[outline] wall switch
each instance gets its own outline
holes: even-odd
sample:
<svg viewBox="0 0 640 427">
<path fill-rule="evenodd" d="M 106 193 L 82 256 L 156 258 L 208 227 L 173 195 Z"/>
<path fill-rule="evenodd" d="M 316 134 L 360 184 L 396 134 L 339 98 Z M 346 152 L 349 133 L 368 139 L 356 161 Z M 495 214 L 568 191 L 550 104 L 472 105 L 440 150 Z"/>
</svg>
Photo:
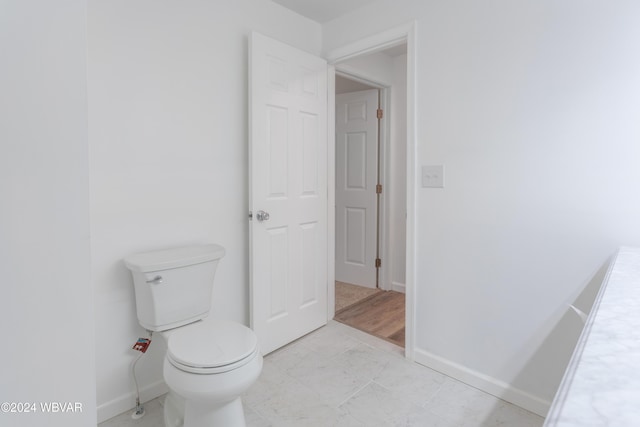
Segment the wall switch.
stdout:
<svg viewBox="0 0 640 427">
<path fill-rule="evenodd" d="M 444 188 L 444 165 L 422 165 L 422 187 L 427 188 Z"/>
</svg>

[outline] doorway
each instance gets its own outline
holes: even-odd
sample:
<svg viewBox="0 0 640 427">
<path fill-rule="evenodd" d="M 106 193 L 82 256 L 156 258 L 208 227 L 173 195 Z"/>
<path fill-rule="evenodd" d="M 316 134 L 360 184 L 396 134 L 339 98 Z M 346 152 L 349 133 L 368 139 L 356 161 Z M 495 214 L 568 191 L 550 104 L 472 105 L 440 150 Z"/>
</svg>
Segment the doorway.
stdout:
<svg viewBox="0 0 640 427">
<path fill-rule="evenodd" d="M 355 57 L 336 65 L 335 95 L 336 99 L 336 202 L 335 319 L 341 322 L 404 347 L 405 341 L 405 287 L 406 255 L 406 155 L 407 53 L 406 42 L 387 49 Z M 369 128 L 368 133 L 375 133 L 375 144 L 366 142 L 366 119 L 373 115 L 377 117 L 375 129 Z M 358 126 L 346 128 L 341 124 L 351 119 Z M 360 190 L 366 187 L 371 189 L 364 201 Z M 373 103 L 375 97 L 375 107 L 367 110 L 364 105 Z M 352 198 L 352 203 L 345 203 L 344 198 Z M 342 191 L 348 186 L 352 191 Z M 351 112 L 344 105 L 353 107 Z"/>
<path fill-rule="evenodd" d="M 404 44 L 408 45 L 404 62 L 406 69 L 404 76 L 405 91 L 398 89 L 395 93 L 404 95 L 404 101 L 397 104 L 405 110 L 406 126 L 397 126 L 398 131 L 403 131 L 406 139 L 406 156 L 396 155 L 398 166 L 396 172 L 406 187 L 406 192 L 402 191 L 389 193 L 407 197 L 400 203 L 393 203 L 388 196 L 382 204 L 381 222 L 385 225 L 389 206 L 399 206 L 404 213 L 396 217 L 402 220 L 401 230 L 407 243 L 403 249 L 398 239 L 394 239 L 396 248 L 402 248 L 403 263 L 396 262 L 394 273 L 400 272 L 404 275 L 405 284 L 397 284 L 389 280 L 383 280 L 384 286 L 405 286 L 407 297 L 405 307 L 406 311 L 405 356 L 410 360 L 414 360 L 415 298 L 415 245 L 414 241 L 416 196 L 415 192 L 416 160 L 414 91 L 415 87 L 415 23 L 409 23 L 327 52 L 325 63 L 317 67 L 318 73 L 307 71 L 316 69 L 315 65 L 304 64 L 292 68 L 296 73 L 305 72 L 298 81 L 304 81 L 304 91 L 319 94 L 314 99 L 327 102 L 317 117 L 322 118 L 322 110 L 327 112 L 326 118 L 335 116 L 335 72 L 338 67 L 340 72 L 349 73 L 349 61 L 364 58 L 373 53 Z M 303 182 L 320 186 L 315 192 L 321 197 L 308 197 L 308 193 L 295 191 L 291 193 L 302 199 L 324 201 L 325 208 L 318 207 L 311 212 L 325 214 L 326 226 L 320 226 L 321 233 L 306 233 L 316 241 L 306 246 L 308 261 L 285 263 L 286 256 L 299 259 L 294 249 L 288 250 L 255 251 L 253 243 L 257 235 L 268 229 L 278 228 L 275 220 L 265 223 L 269 216 L 263 216 L 263 221 L 252 222 L 252 256 L 252 268 L 251 290 L 256 289 L 254 277 L 270 280 L 270 275 L 256 273 L 253 269 L 258 258 L 269 261 L 265 254 L 271 254 L 271 263 L 277 262 L 281 264 L 273 265 L 272 272 L 284 274 L 283 264 L 294 268 L 305 267 L 305 271 L 318 274 L 319 279 L 296 281 L 297 284 L 311 284 L 305 288 L 306 295 L 312 294 L 311 304 L 304 300 L 300 308 L 319 307 L 325 312 L 319 319 L 319 323 L 325 324 L 327 320 L 333 318 L 335 313 L 335 286 L 327 286 L 335 281 L 335 120 L 314 120 L 305 108 L 303 115 L 311 128 L 316 128 L 318 132 L 310 131 L 303 133 L 311 138 L 307 143 L 297 145 L 309 148 L 309 152 L 325 159 L 324 164 L 302 168 L 301 172 L 309 172 L 309 180 L 295 180 L 296 174 L 288 174 L 289 179 L 293 179 L 292 189 Z M 263 79 L 257 78 L 258 83 L 265 82 L 270 89 L 282 91 L 285 87 L 281 84 L 289 79 L 283 74 L 288 68 L 289 58 L 278 59 L 283 55 L 302 56 L 308 60 L 324 62 L 323 59 L 283 44 L 271 39 L 270 44 L 277 48 L 274 54 L 261 55 L 261 62 L 252 56 L 250 78 L 254 89 L 255 64 L 263 64 L 258 69 L 276 74 Z M 252 118 L 267 118 L 283 125 L 287 123 L 280 109 L 268 109 L 270 114 L 260 114 L 270 105 L 263 96 L 260 103 L 253 99 L 257 91 L 251 90 L 252 97 L 249 120 L 252 125 L 249 134 L 266 136 L 278 144 L 266 144 L 272 150 L 277 149 L 281 151 L 288 132 L 273 130 L 266 132 L 261 127 L 269 122 L 264 120 L 252 120 Z M 255 329 L 255 318 L 261 321 L 267 318 L 291 318 L 286 311 L 281 310 L 282 304 L 276 306 L 266 298 L 256 297 L 256 293 L 252 292 L 252 325 Z M 390 226 L 385 226 L 381 235 L 383 259 L 390 259 L 383 253 L 393 249 L 393 244 L 383 242 L 395 233 L 391 231 L 394 221 L 389 221 Z M 269 161 L 286 159 L 279 151 L 270 156 L 263 153 L 252 153 L 249 158 Z M 291 302 L 294 306 L 300 301 L 295 299 L 299 292 L 270 292 L 282 301 L 292 295 L 295 301 Z M 271 207 L 261 202 L 257 203 L 250 198 L 250 220 L 254 211 Z M 375 82 L 377 78 L 368 78 L 366 70 L 356 70 L 352 76 Z M 281 180 L 265 180 L 277 184 L 276 199 L 280 200 L 281 189 L 286 187 Z M 284 226 L 268 235 L 271 240 L 276 239 L 284 240 L 282 231 Z M 381 276 L 386 278 L 391 270 L 383 260 Z M 313 150 L 321 141 L 330 141 L 325 150 Z M 305 221 L 302 227 L 292 227 L 296 230 L 310 231 L 309 221 Z M 303 162 L 290 162 L 291 165 L 306 165 L 307 156 L 303 156 Z M 282 174 L 282 168 L 272 164 L 271 170 Z M 257 313 L 256 307 L 265 308 L 265 301 L 268 313 Z M 388 144 L 383 147 L 384 159 L 391 158 L 386 152 L 389 148 Z M 251 172 L 250 177 L 262 177 L 266 174 Z M 277 280 L 273 283 L 281 285 L 288 285 L 286 280 Z M 300 322 L 288 322 L 291 327 L 298 327 Z M 275 66 L 265 66 L 265 62 L 276 61 Z M 294 242 L 289 248 L 299 248 L 298 244 Z M 249 195 L 254 193 L 253 179 Z M 383 170 L 388 174 L 391 169 L 385 166 Z M 257 43 L 252 42 L 252 55 Z M 323 128 L 328 132 L 323 137 Z M 260 185 L 265 179 L 256 181 Z M 328 280 L 322 280 L 323 273 Z M 318 179 L 313 179 L 316 171 Z M 312 328 L 318 325 L 305 325 Z M 272 349 L 279 347 L 277 342 Z M 299 129 L 310 130 L 303 126 Z M 383 102 L 388 97 L 383 95 Z M 259 127 L 254 129 L 254 123 Z M 264 331 L 267 336 L 270 331 Z M 268 214 L 269 210 L 262 213 Z"/>
<path fill-rule="evenodd" d="M 380 104 L 380 89 L 355 81 L 336 74 L 336 182 L 335 186 L 336 224 L 336 254 L 335 275 L 336 281 L 375 289 L 379 287 L 379 232 L 380 228 L 379 217 L 381 189 L 380 172 L 380 123 L 382 119 Z"/>
</svg>

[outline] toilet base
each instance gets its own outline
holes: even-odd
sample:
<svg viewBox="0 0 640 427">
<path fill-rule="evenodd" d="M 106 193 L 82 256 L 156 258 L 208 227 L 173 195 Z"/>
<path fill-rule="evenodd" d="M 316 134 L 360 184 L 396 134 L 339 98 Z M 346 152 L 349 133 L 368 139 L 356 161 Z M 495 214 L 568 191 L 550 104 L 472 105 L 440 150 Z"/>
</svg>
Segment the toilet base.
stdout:
<svg viewBox="0 0 640 427">
<path fill-rule="evenodd" d="M 233 370 L 216 374 L 199 374 L 189 373 L 178 369 L 165 357 L 163 369 L 164 378 L 170 391 L 165 402 L 165 422 L 168 427 L 181 427 L 180 420 L 184 420 L 183 427 L 245 427 L 245 419 L 241 397 L 258 378 L 261 372 L 263 364 L 263 356 L 257 351 L 252 358 L 245 365 Z"/>
<path fill-rule="evenodd" d="M 185 406 L 184 399 L 172 391 L 169 391 L 164 400 L 164 419 L 165 427 L 184 427 L 184 420 Z"/>
<path fill-rule="evenodd" d="M 240 396 L 224 405 L 213 408 L 209 406 L 194 404 L 185 404 L 185 400 L 171 391 L 165 398 L 164 409 L 164 419 L 166 427 L 198 427 L 203 426 L 246 427 L 242 402 Z"/>
<path fill-rule="evenodd" d="M 197 402 L 186 402 L 185 409 L 185 414 L 184 427 L 212 427 L 216 426 L 225 427 L 245 427 L 246 425 L 241 397 L 237 398 L 221 406 L 217 406 L 213 408 L 210 406 L 200 404 Z"/>
</svg>

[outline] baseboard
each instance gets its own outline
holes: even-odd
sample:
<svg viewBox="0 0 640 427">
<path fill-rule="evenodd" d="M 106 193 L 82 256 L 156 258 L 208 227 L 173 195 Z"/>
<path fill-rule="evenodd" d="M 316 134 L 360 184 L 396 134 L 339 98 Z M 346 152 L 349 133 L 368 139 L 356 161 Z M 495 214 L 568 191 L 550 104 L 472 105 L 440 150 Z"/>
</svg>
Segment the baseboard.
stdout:
<svg viewBox="0 0 640 427">
<path fill-rule="evenodd" d="M 543 417 L 547 415 L 551 402 L 535 396 L 514 387 L 504 382 L 480 373 L 458 364 L 420 349 L 415 349 L 414 356 L 417 363 L 424 365 L 428 367 L 499 398 Z"/>
<path fill-rule="evenodd" d="M 391 285 L 391 290 L 394 291 L 402 293 L 406 293 L 406 287 L 404 283 L 392 282 Z"/>
<path fill-rule="evenodd" d="M 134 410 L 136 398 L 135 393 L 131 392 L 105 403 L 97 405 L 97 421 L 100 423 L 130 410 Z M 144 387 L 140 389 L 140 398 L 142 403 L 149 401 L 167 393 L 169 390 L 165 383 L 162 380 Z"/>
</svg>

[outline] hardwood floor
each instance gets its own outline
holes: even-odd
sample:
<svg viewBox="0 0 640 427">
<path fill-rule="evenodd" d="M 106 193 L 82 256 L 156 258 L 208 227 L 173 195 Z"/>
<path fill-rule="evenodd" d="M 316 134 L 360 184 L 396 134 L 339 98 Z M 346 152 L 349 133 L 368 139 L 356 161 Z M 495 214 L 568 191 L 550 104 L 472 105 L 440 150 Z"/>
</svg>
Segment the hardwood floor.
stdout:
<svg viewBox="0 0 640 427">
<path fill-rule="evenodd" d="M 336 312 L 334 319 L 340 322 L 403 347 L 405 343 L 405 294 L 393 291 L 381 291 L 341 310 Z"/>
</svg>

